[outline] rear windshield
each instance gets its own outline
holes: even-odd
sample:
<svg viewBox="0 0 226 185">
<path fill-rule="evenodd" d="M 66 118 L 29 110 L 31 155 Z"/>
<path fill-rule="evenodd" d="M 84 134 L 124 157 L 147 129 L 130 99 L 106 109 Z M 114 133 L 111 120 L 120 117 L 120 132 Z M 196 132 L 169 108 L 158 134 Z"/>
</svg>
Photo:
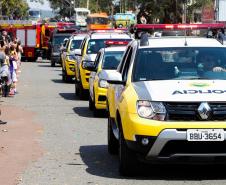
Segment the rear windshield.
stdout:
<svg viewBox="0 0 226 185">
<path fill-rule="evenodd" d="M 131 39 L 114 39 L 110 38 L 112 39 L 90 39 L 88 44 L 87 53 L 88 54 L 97 54 L 97 53 L 101 48 L 105 48 L 106 47 L 105 42 L 109 40 L 120 41 L 131 41 Z"/>
<path fill-rule="evenodd" d="M 72 40 L 72 41 L 71 45 L 70 50 L 80 49 L 79 48 L 81 44 L 82 40 Z"/>
<path fill-rule="evenodd" d="M 185 79 L 191 80 L 192 79 L 221 79 L 226 80 L 226 48 L 199 47 L 195 48 L 189 47 L 180 48 L 146 48 L 138 50 L 133 71 L 133 81 L 159 80 L 163 80 L 178 79 L 178 80 Z"/>
<path fill-rule="evenodd" d="M 122 51 L 113 51 L 111 52 L 105 52 L 102 65 L 102 69 L 108 69 L 108 70 L 112 69 L 114 70 L 115 68 L 116 70 L 120 62 L 124 52 Z"/>
</svg>

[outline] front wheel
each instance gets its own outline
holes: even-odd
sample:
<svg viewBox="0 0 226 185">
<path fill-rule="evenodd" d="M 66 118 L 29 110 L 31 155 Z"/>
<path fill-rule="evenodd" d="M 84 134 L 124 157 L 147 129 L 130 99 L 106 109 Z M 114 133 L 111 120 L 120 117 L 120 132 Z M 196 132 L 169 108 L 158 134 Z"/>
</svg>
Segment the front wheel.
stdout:
<svg viewBox="0 0 226 185">
<path fill-rule="evenodd" d="M 139 164 L 138 160 L 134 152 L 133 152 L 127 147 L 126 142 L 124 138 L 122 129 L 120 129 L 119 138 L 119 173 L 124 176 L 131 176 L 136 175 L 137 171 L 138 173 L 138 168 Z"/>
<path fill-rule="evenodd" d="M 51 60 L 51 67 L 55 67 L 55 61 Z"/>
</svg>

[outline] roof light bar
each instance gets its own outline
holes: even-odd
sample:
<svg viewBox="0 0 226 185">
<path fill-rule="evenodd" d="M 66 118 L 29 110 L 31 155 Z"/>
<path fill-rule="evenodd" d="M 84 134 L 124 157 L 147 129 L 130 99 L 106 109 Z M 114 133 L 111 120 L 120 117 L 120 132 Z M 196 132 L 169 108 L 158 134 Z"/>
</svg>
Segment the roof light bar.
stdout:
<svg viewBox="0 0 226 185">
<path fill-rule="evenodd" d="M 207 24 L 138 24 L 133 27 L 136 31 L 136 29 L 148 30 L 153 29 L 151 30 L 160 29 L 171 29 L 176 30 L 193 29 L 216 29 L 225 28 L 226 26 L 224 23 L 211 23 Z"/>
<path fill-rule="evenodd" d="M 107 46 L 111 45 L 115 45 L 113 46 L 118 45 L 128 45 L 129 42 L 127 41 L 112 41 L 108 40 L 110 41 L 105 41 L 105 45 L 109 45 Z"/>
<path fill-rule="evenodd" d="M 91 33 L 123 33 L 128 32 L 128 29 L 96 29 L 98 30 L 93 29 L 92 31 L 91 29 Z"/>
</svg>

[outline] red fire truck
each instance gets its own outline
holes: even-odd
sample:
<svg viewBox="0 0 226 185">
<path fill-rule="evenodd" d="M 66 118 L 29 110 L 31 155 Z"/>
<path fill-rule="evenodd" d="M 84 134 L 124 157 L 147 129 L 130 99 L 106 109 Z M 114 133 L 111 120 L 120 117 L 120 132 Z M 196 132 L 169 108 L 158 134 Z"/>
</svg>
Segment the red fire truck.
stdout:
<svg viewBox="0 0 226 185">
<path fill-rule="evenodd" d="M 0 30 L 5 30 L 14 38 L 19 38 L 24 49 L 23 58 L 27 60 L 34 60 L 39 56 L 42 54 L 42 41 L 41 37 L 42 37 L 43 24 L 39 22 L 36 22 L 24 20 L 0 20 Z"/>
<path fill-rule="evenodd" d="M 0 32 L 1 30 L 5 30 L 14 38 L 19 38 L 21 41 L 23 48 L 24 48 L 23 59 L 31 61 L 35 61 L 38 57 L 46 58 L 48 56 L 48 52 L 49 48 L 48 49 L 49 40 L 55 28 L 61 28 L 66 25 L 70 25 L 72 23 L 63 23 L 65 22 L 57 23 L 43 23 L 42 21 L 36 22 L 38 21 L 18 20 L 0 20 Z"/>
</svg>

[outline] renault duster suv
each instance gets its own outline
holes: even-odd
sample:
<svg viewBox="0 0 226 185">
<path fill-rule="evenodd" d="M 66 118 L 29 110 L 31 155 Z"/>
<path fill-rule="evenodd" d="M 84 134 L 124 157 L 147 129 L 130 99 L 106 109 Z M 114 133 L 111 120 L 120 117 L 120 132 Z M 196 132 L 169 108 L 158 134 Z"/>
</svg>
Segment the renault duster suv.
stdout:
<svg viewBox="0 0 226 185">
<path fill-rule="evenodd" d="M 109 72 L 106 79 L 110 85 L 107 94 L 107 108 L 109 113 L 108 122 L 108 151 L 113 154 L 119 150 L 119 159 L 120 163 L 119 168 L 121 174 L 126 175 L 131 175 L 135 172 L 140 161 L 152 163 L 167 161 L 172 163 L 172 161 L 187 162 L 194 159 L 201 162 L 218 161 L 226 161 L 226 62 L 226 46 L 215 39 L 206 38 L 164 37 L 160 38 L 144 38 L 147 40 L 134 41 L 129 45 L 117 70 Z"/>
<path fill-rule="evenodd" d="M 76 63 L 75 70 L 75 94 L 79 96 L 81 99 L 84 98 L 84 94 L 89 91 L 89 83 L 90 71 L 85 69 L 85 66 L 89 65 L 89 64 L 94 62 L 97 54 L 100 49 L 106 47 L 105 42 L 110 40 L 117 41 L 130 41 L 132 40 L 129 34 L 128 34 L 121 30 L 99 30 L 87 34 L 87 35 L 83 40 L 81 44 L 80 50 L 78 50 L 74 53 L 78 56 Z"/>
</svg>

